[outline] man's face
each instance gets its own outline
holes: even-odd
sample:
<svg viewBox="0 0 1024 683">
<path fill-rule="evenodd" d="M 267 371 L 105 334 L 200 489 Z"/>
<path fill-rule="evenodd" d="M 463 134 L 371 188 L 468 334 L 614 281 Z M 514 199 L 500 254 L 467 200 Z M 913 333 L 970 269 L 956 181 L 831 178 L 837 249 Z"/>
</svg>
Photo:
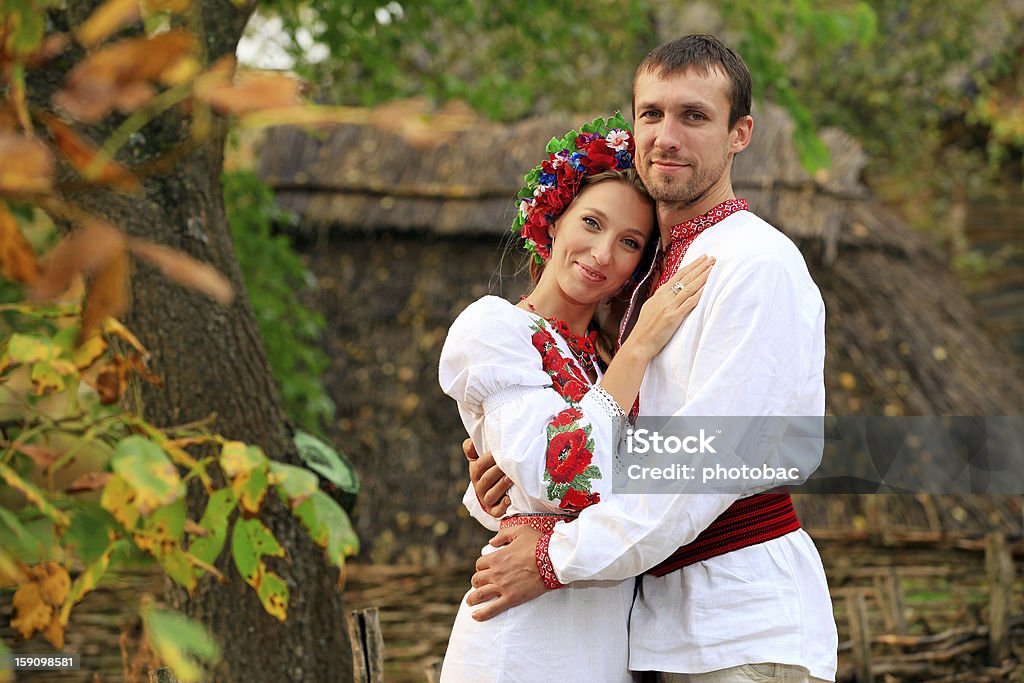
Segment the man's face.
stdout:
<svg viewBox="0 0 1024 683">
<path fill-rule="evenodd" d="M 749 140 L 748 116 L 729 129 L 731 83 L 725 73 L 717 69 L 704 76 L 695 67 L 663 77 L 651 72 L 643 72 L 637 77 L 634 92 L 634 107 L 637 169 L 650 194 L 660 203 L 702 208 L 704 202 L 718 199 L 707 210 L 723 200 L 718 198 L 722 191 L 731 192 L 729 175 L 732 156 L 744 148 Z"/>
</svg>

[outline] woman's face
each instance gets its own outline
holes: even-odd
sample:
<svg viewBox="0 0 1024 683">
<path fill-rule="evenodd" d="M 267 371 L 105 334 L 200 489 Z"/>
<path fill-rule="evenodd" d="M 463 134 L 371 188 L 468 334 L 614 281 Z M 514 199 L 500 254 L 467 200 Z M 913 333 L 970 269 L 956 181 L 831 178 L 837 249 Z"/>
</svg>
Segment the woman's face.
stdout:
<svg viewBox="0 0 1024 683">
<path fill-rule="evenodd" d="M 654 215 L 650 202 L 625 181 L 607 180 L 584 188 L 549 230 L 553 240 L 551 255 L 541 279 L 552 278 L 567 298 L 581 304 L 596 303 L 618 292 L 635 270 L 654 231 Z"/>
</svg>

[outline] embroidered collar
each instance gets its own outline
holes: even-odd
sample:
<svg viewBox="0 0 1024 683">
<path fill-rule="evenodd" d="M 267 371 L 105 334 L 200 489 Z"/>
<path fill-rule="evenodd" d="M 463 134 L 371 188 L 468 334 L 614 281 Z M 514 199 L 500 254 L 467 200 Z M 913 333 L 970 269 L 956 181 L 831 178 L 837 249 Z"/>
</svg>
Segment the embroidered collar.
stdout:
<svg viewBox="0 0 1024 683">
<path fill-rule="evenodd" d="M 734 213 L 748 209 L 748 202 L 744 199 L 728 199 L 703 214 L 672 227 L 670 234 L 670 240 L 661 262 L 659 276 L 652 280 L 652 287 L 651 292 L 671 277 L 678 269 L 690 245 L 699 234 L 723 220 Z"/>
<path fill-rule="evenodd" d="M 674 248 L 679 241 L 691 241 L 704 230 L 714 225 L 735 212 L 747 210 L 749 206 L 746 199 L 728 199 L 705 213 L 675 226 L 671 229 L 669 249 Z"/>
</svg>

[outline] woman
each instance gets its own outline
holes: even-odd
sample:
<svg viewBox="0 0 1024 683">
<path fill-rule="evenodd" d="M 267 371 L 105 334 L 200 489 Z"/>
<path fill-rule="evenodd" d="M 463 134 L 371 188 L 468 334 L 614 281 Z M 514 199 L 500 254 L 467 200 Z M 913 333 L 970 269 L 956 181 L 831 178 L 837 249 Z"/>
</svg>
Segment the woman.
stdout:
<svg viewBox="0 0 1024 683">
<path fill-rule="evenodd" d="M 678 273 L 646 302 L 628 339 L 611 359 L 612 342 L 600 336 L 593 318 L 600 305 L 644 285 L 657 246 L 653 206 L 632 166 L 633 138 L 620 115 L 606 122 L 602 118 L 549 144 L 547 160 L 528 174 L 513 230 L 522 235 L 533 258 L 531 269 L 535 287 L 516 305 L 488 295 L 469 306 L 452 325 L 441 355 L 439 375 L 443 390 L 458 401 L 462 421 L 480 452 L 491 451 L 500 467 L 513 481 L 510 509 L 500 525 L 528 524 L 546 531 L 610 494 L 615 446 L 628 409 L 634 404 L 646 366 L 697 303 L 712 262 L 704 257 Z M 476 622 L 464 599 L 455 623 L 442 670 L 442 681 L 533 681 L 555 679 L 630 682 L 627 666 L 627 627 L 633 587 L 632 581 L 576 583 L 567 590 L 554 591 L 486 622 Z M 494 521 L 469 500 L 476 517 L 488 527 Z"/>
</svg>

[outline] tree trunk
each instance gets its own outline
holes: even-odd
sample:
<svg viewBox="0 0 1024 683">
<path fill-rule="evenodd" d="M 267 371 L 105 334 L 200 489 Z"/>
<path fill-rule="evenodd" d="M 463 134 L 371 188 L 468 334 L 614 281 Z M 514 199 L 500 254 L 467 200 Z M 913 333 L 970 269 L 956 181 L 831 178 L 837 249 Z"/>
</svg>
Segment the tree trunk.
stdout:
<svg viewBox="0 0 1024 683">
<path fill-rule="evenodd" d="M 149 366 L 165 381 L 165 388 L 141 387 L 138 394 L 146 419 L 166 427 L 217 414 L 214 429 L 225 436 L 261 446 L 270 458 L 295 464 L 299 463 L 250 304 L 246 296 L 225 216 L 220 178 L 226 127 L 220 120 L 209 140 L 183 157 L 171 171 L 145 180 L 142 194 L 127 196 L 93 190 L 70 199 L 110 220 L 122 230 L 177 249 L 213 265 L 231 280 L 239 295 L 228 308 L 173 283 L 148 266 L 136 264 L 132 279 L 133 308 L 128 324 L 152 354 Z M 222 554 L 217 566 L 231 580 L 226 586 L 204 577 L 192 597 L 179 590 L 171 591 L 171 602 L 209 627 L 221 646 L 224 661 L 214 677 L 217 681 L 348 681 L 353 676 L 343 600 L 337 586 L 337 570 L 326 565 L 323 553 L 273 494 L 268 495 L 260 518 L 271 529 L 288 555 L 281 561 L 268 560 L 269 568 L 282 576 L 290 590 L 287 622 L 281 623 L 265 612 L 256 595 Z M 199 3 L 207 64 L 233 52 L 253 6 L 240 8 L 227 0 L 210 0 Z M 190 120 L 181 111 L 173 110 L 146 126 L 122 151 L 118 158 L 128 165 L 150 159 L 188 139 Z M 81 0 L 68 2 L 65 11 L 51 15 L 57 26 L 76 27 L 97 3 Z M 50 92 L 64 74 L 55 70 L 37 74 L 40 95 Z M 200 518 L 203 502 L 190 495 L 190 518 Z M 82 130 L 96 141 L 103 141 L 108 129 Z"/>
</svg>

